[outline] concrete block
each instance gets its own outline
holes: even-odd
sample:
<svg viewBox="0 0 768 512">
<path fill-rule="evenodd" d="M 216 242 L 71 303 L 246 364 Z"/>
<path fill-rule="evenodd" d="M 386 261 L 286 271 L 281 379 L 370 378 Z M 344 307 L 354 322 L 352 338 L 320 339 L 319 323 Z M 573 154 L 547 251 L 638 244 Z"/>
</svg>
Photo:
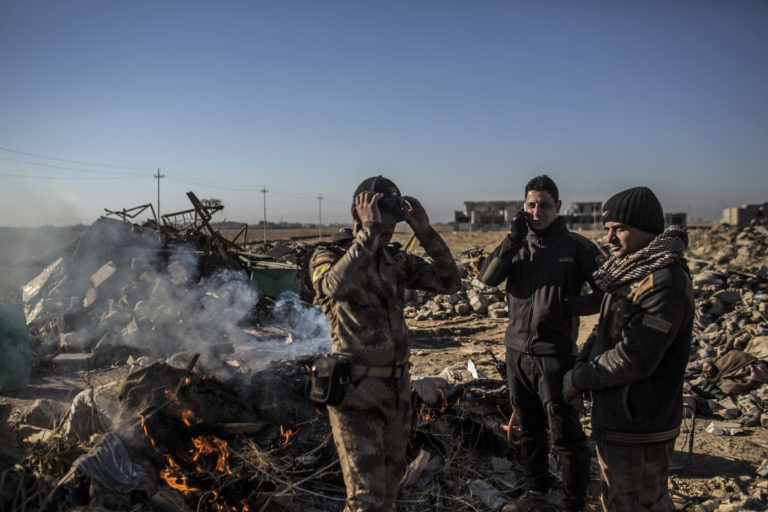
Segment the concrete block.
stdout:
<svg viewBox="0 0 768 512">
<path fill-rule="evenodd" d="M 54 357 L 53 362 L 54 365 L 59 372 L 63 372 L 86 371 L 95 367 L 95 362 L 91 353 L 61 353 Z"/>
<path fill-rule="evenodd" d="M 117 270 L 116 266 L 110 261 L 105 264 L 90 277 L 90 280 L 94 288 L 97 288 L 114 275 Z"/>
</svg>

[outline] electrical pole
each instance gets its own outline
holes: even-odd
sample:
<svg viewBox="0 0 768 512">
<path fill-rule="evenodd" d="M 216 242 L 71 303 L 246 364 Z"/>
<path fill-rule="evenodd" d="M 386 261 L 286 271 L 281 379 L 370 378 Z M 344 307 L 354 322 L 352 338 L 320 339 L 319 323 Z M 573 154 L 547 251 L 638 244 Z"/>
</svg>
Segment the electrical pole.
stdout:
<svg viewBox="0 0 768 512">
<path fill-rule="evenodd" d="M 159 228 L 161 216 L 160 205 L 160 179 L 165 177 L 165 175 L 160 173 L 159 167 L 157 170 L 157 174 L 153 176 L 157 179 L 157 218 L 156 220 Z"/>
<path fill-rule="evenodd" d="M 266 207 L 266 195 L 267 191 L 265 184 L 261 190 L 263 194 L 263 224 L 264 242 L 266 243 L 267 239 L 266 232 L 267 228 Z"/>
<path fill-rule="evenodd" d="M 319 239 L 322 239 L 322 199 L 323 199 L 322 195 L 319 195 L 317 199 L 318 199 L 319 207 L 319 218 L 318 227 Z"/>
</svg>

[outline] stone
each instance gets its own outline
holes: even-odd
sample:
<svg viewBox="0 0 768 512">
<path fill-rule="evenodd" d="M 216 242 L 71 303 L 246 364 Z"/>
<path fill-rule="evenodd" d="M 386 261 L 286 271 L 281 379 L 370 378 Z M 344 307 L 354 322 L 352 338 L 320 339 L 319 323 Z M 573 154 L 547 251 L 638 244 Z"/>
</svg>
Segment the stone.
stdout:
<svg viewBox="0 0 768 512">
<path fill-rule="evenodd" d="M 59 346 L 62 351 L 71 352 L 85 352 L 91 348 L 90 340 L 81 332 L 68 332 L 66 333 L 60 333 L 59 338 L 60 336 Z"/>
<path fill-rule="evenodd" d="M 467 304 L 462 302 L 455 305 L 454 308 L 455 312 L 460 315 L 468 315 L 471 310 L 470 306 Z"/>
<path fill-rule="evenodd" d="M 726 289 L 716 294 L 717 299 L 723 303 L 731 305 L 736 303 L 741 302 L 741 294 L 739 290 L 735 289 Z"/>
<path fill-rule="evenodd" d="M 31 405 L 20 407 L 11 417 L 11 421 L 16 424 L 30 425 L 45 429 L 53 429 L 60 420 L 63 419 L 67 411 L 67 406 L 63 403 L 47 399 L 37 399 Z"/>
<path fill-rule="evenodd" d="M 746 346 L 747 347 L 743 350 L 759 359 L 768 360 L 768 336 L 763 335 L 754 337 Z"/>
<path fill-rule="evenodd" d="M 429 300 L 424 306 L 424 308 L 428 309 L 433 315 L 437 314 L 442 313 L 443 309 L 438 303 L 433 300 Z"/>
<path fill-rule="evenodd" d="M 189 278 L 187 271 L 179 261 L 175 261 L 168 265 L 168 271 L 172 278 L 172 281 L 176 284 L 182 284 L 187 282 Z"/>
<path fill-rule="evenodd" d="M 710 286 L 716 289 L 720 289 L 725 287 L 726 278 L 722 274 L 712 271 L 702 271 L 694 276 L 692 279 L 693 284 L 695 288 L 700 288 L 706 286 Z"/>
<path fill-rule="evenodd" d="M 488 310 L 487 313 L 490 318 L 504 318 L 508 317 L 507 305 L 503 302 L 497 302 L 488 306 Z"/>
<path fill-rule="evenodd" d="M 488 299 L 484 295 L 473 290 L 469 290 L 468 293 L 468 297 L 470 302 L 470 306 L 475 313 L 481 314 L 485 314 L 488 309 Z"/>
<path fill-rule="evenodd" d="M 87 291 L 84 299 L 83 300 L 83 307 L 87 309 L 91 308 L 96 302 L 98 298 L 98 293 L 96 288 L 92 287 Z"/>
<path fill-rule="evenodd" d="M 105 282 L 113 276 L 117 270 L 117 269 L 113 262 L 110 261 L 105 264 L 90 277 L 90 280 L 94 288 L 98 288 Z"/>
<path fill-rule="evenodd" d="M 86 371 L 96 367 L 95 362 L 93 359 L 93 354 L 87 353 L 61 353 L 53 358 L 53 363 L 57 370 L 61 372 Z"/>
</svg>

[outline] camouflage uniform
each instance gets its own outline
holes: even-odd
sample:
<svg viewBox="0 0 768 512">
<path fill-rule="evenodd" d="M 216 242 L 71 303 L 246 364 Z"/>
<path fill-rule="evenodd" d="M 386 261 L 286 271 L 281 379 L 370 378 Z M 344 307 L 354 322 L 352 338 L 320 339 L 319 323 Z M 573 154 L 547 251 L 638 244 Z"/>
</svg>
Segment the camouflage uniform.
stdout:
<svg viewBox="0 0 768 512">
<path fill-rule="evenodd" d="M 413 288 L 442 293 L 456 292 L 461 283 L 457 268 L 449 250 L 439 235 L 431 227 L 416 236 L 433 262 L 400 250 L 395 245 L 376 251 L 381 224 L 370 221 L 356 234 L 317 249 L 312 257 L 313 285 L 317 293 L 316 302 L 328 316 L 333 342 L 333 355 L 352 361 L 352 377 L 355 387 L 348 392 L 340 405 L 327 408 L 347 491 L 346 511 L 379 511 L 394 510 L 394 503 L 406 464 L 405 453 L 411 422 L 410 383 L 408 368 L 409 350 L 406 325 L 403 316 L 405 288 Z"/>
</svg>

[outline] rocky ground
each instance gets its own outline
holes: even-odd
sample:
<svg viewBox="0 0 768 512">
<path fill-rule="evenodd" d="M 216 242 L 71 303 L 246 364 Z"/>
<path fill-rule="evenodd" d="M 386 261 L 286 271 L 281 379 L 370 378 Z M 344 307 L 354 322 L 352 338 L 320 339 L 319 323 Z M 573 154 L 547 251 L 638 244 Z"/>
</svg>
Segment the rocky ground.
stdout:
<svg viewBox="0 0 768 512">
<path fill-rule="evenodd" d="M 180 372 L 192 362 L 183 340 L 196 336 L 204 324 L 185 325 L 189 309 L 216 313 L 205 324 L 234 320 L 230 312 L 240 306 L 232 281 L 192 281 L 181 261 L 167 261 L 170 286 L 156 266 L 137 268 L 135 256 L 123 262 L 113 261 L 114 270 L 105 269 L 101 260 L 81 276 L 67 280 L 68 286 L 50 285 L 49 298 L 83 294 L 83 300 L 95 301 L 85 312 L 73 308 L 71 300 L 54 302 L 62 312 L 32 319 L 32 381 L 26 388 L 0 395 L 3 464 L 9 468 L 0 481 L 0 504 L 19 511 L 40 504 L 42 494 L 52 494 L 76 456 L 89 452 L 99 438 L 68 436 L 67 432 L 84 432 L 72 425 L 74 396 L 84 390 L 96 390 L 105 403 L 101 415 L 118 401 L 117 385 L 130 371 L 145 368 L 165 351 L 139 345 L 136 339 L 151 339 L 153 345 L 169 343 L 180 350 L 173 362 Z M 420 406 L 411 453 L 411 478 L 405 486 L 400 507 L 411 510 L 493 510 L 513 501 L 521 488 L 513 441 L 504 446 L 508 404 L 496 363 L 504 360 L 503 333 L 508 318 L 501 290 L 486 288 L 475 280 L 479 262 L 503 238 L 503 232 L 442 232 L 463 272 L 464 288 L 452 297 L 412 293 L 406 312 L 412 347 L 412 373 Z M 765 309 L 768 286 L 768 231 L 719 227 L 691 230 L 689 256 L 696 289 L 697 317 L 687 377 L 689 413 L 670 485 L 682 508 L 690 510 L 709 500 L 717 500 L 720 510 L 765 510 L 768 493 L 768 391 L 765 368 L 768 357 L 768 320 Z M 4 303 L 21 300 L 16 288 L 71 247 L 68 241 L 39 248 L 34 259 L 5 259 L 5 267 L 20 270 L 3 276 Z M 205 334 L 206 344 L 225 333 L 228 342 L 215 349 L 227 362 L 211 376 L 262 375 L 243 350 L 230 327 Z M 290 339 L 297 362 L 302 359 L 302 333 L 317 328 L 284 321 L 278 325 L 257 321 L 247 331 L 276 351 Z M 112 510 L 181 509 L 191 503 L 190 497 L 158 492 L 152 499 L 127 498 Z M 300 233 L 282 241 L 250 246 L 257 253 L 283 246 L 283 258 L 304 266 L 313 241 Z M 239 451 L 244 470 L 266 460 L 264 453 L 254 451 L 275 441 L 241 435 L 230 439 L 230 449 Z M 302 510 L 307 504 L 284 490 L 257 504 L 265 510 Z M 339 496 L 338 471 L 323 472 L 320 461 L 309 473 L 319 475 L 315 494 Z M 110 301 L 104 284 L 100 296 L 88 293 L 100 271 L 119 285 L 123 299 Z M 162 304 L 151 300 L 155 295 L 184 300 L 159 317 Z M 210 493 L 198 493 L 200 509 L 215 509 L 224 502 L 211 501 Z M 579 342 L 583 343 L 597 318 L 581 318 Z M 454 448 L 445 438 L 459 431 L 472 440 Z M 308 437 L 302 441 L 322 447 L 323 456 L 333 457 L 322 437 Z M 290 306 L 289 318 L 316 318 L 300 306 Z M 252 426 L 275 412 L 262 408 L 248 423 Z M 336 510 L 333 499 L 319 500 L 316 510 Z M 201 373 L 214 366 L 204 356 L 196 368 Z M 395 239 L 404 245 L 409 241 L 408 231 L 400 231 Z M 430 389 L 442 392 L 444 397 L 430 404 Z M 226 510 L 247 510 L 247 503 L 228 504 Z M 213 307 L 227 297 L 224 313 Z M 269 452 L 278 455 L 299 442 Z M 85 429 L 89 433 L 104 435 L 104 429 Z M 58 510 L 75 509 L 60 502 Z M 586 233 L 599 242 L 600 233 Z M 231 426 L 231 417 L 218 422 Z M 236 479 L 226 485 L 242 485 Z"/>
</svg>

